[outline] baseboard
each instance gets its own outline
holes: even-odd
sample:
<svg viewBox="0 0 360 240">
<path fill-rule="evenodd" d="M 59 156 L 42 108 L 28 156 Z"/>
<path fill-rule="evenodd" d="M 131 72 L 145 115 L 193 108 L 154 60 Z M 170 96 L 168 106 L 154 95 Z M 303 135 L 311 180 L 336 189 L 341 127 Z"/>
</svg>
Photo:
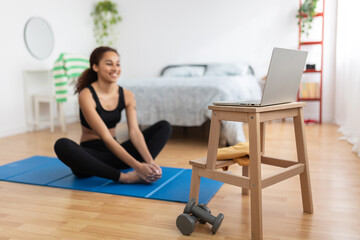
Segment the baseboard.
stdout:
<svg viewBox="0 0 360 240">
<path fill-rule="evenodd" d="M 0 130 L 0 138 L 16 135 L 26 133 L 27 131 L 27 129 L 25 125 L 18 125 L 20 126 L 10 127 L 12 128 L 6 127 L 6 129 Z"/>
<path fill-rule="evenodd" d="M 67 124 L 71 123 L 75 123 L 80 121 L 79 119 L 79 115 L 74 116 L 76 115 L 72 116 L 66 116 L 66 122 Z M 59 123 L 57 123 L 56 126 L 59 126 Z"/>
<path fill-rule="evenodd" d="M 12 136 L 20 134 L 24 134 L 25 133 L 33 131 L 25 125 L 20 125 L 22 126 L 13 127 L 0 130 L 0 138 Z M 79 117 L 77 116 L 67 116 L 66 118 L 66 122 L 67 124 L 79 122 Z M 48 125 L 40 125 L 38 128 L 38 130 L 43 130 L 48 129 L 51 127 Z M 55 127 L 59 127 L 60 125 L 61 124 L 57 121 L 55 121 Z"/>
</svg>

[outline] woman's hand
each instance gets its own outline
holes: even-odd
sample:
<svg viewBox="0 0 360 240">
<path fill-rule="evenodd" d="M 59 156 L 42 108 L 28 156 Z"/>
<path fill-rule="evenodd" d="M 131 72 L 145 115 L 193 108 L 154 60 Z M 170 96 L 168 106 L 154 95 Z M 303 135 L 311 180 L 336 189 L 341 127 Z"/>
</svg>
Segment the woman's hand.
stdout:
<svg viewBox="0 0 360 240">
<path fill-rule="evenodd" d="M 144 180 L 146 182 L 151 183 L 156 181 L 161 178 L 162 174 L 161 168 L 156 164 L 154 163 L 140 163 L 140 164 L 135 170 L 140 178 Z"/>
<path fill-rule="evenodd" d="M 153 159 L 151 162 L 152 163 L 148 163 L 154 166 L 156 169 L 158 174 L 159 172 L 160 176 L 162 174 L 162 170 L 160 166 L 158 164 L 157 165 Z"/>
</svg>

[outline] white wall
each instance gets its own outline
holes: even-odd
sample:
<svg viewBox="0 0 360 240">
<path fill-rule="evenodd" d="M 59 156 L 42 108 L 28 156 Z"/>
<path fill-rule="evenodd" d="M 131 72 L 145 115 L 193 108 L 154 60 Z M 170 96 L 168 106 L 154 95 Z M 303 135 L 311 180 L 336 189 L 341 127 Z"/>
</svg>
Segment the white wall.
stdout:
<svg viewBox="0 0 360 240">
<path fill-rule="evenodd" d="M 164 65 L 175 63 L 222 61 L 239 61 L 244 60 L 250 62 L 255 68 L 258 75 L 265 75 L 273 46 L 297 48 L 297 28 L 295 16 L 299 1 L 279 0 L 266 1 L 262 0 L 245 1 L 233 0 L 154 0 L 150 1 L 144 0 L 131 1 L 121 0 L 118 5 L 123 18 L 119 31 L 120 36 L 117 47 L 122 56 L 123 72 L 123 77 L 145 77 L 150 75 L 156 76 Z"/>
<path fill-rule="evenodd" d="M 247 1 L 231 0 L 142 0 L 133 1 L 119 0 L 119 7 L 123 20 L 119 28 L 119 40 L 116 46 L 122 56 L 123 78 L 157 76 L 164 65 L 180 63 L 248 61 L 254 68 L 256 75 L 261 77 L 266 74 L 271 53 L 273 47 L 297 48 L 298 42 L 298 32 L 296 14 L 300 2 L 296 0 L 274 0 L 270 1 L 260 0 Z M 325 27 L 323 101 L 323 122 L 333 121 L 333 95 L 335 52 L 336 1 L 327 1 L 325 8 Z M 318 119 L 319 104 L 310 102 L 304 110 L 306 118 Z"/>
<path fill-rule="evenodd" d="M 92 34 L 90 13 L 93 1 L 85 0 L 78 0 L 74 1 L 70 0 L 18 0 L 16 1 L 2 1 L 0 8 L 0 27 L 1 31 L 0 46 L 0 66 L 1 70 L 0 85 L 0 137 L 25 132 L 26 128 L 24 95 L 22 71 L 25 69 L 42 68 L 51 68 L 53 63 L 58 56 L 60 52 L 69 52 L 82 53 L 88 55 L 95 45 Z M 34 16 L 39 16 L 47 20 L 51 26 L 55 36 L 55 48 L 52 54 L 48 59 L 41 61 L 35 59 L 28 53 L 23 40 L 23 35 L 24 27 L 28 19 Z"/>
<path fill-rule="evenodd" d="M 273 46 L 297 49 L 298 33 L 296 16 L 299 0 L 274 0 L 270 1 L 260 0 L 247 1 L 241 0 L 168 0 L 117 0 L 119 11 L 123 19 L 118 28 L 118 40 L 115 46 L 121 55 L 123 73 L 122 78 L 157 76 L 164 65 L 181 63 L 247 61 L 254 67 L 256 75 L 262 78 L 266 73 Z M 0 107 L 0 137 L 25 131 L 25 112 L 23 94 L 22 69 L 34 67 L 50 67 L 57 56 L 61 51 L 89 54 L 95 45 L 92 33 L 92 24 L 89 14 L 95 1 L 83 0 L 20 0 L 3 2 L 0 11 L 0 21 L 2 32 L 0 42 L 0 50 L 2 54 L 0 61 L 1 70 Z M 34 15 L 41 16 L 50 22 L 55 35 L 55 51 L 47 61 L 34 60 L 27 51 L 23 39 L 23 29 L 27 19 Z M 336 1 L 327 1 L 326 10 L 324 68 L 324 92 L 323 121 L 333 121 L 333 94 L 335 33 Z M 309 114 L 316 114 L 316 110 L 310 109 Z"/>
</svg>

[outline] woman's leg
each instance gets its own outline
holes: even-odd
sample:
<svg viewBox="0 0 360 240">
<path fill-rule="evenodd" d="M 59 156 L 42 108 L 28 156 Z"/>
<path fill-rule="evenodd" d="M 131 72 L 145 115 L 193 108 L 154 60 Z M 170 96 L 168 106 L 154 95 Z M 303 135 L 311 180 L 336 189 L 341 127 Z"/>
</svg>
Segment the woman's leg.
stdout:
<svg viewBox="0 0 360 240">
<path fill-rule="evenodd" d="M 100 159 L 106 158 L 106 152 L 97 151 L 93 149 L 84 148 L 73 141 L 65 138 L 60 138 L 62 139 L 57 140 L 54 146 L 55 153 L 56 153 L 59 159 L 73 171 L 74 175 L 81 178 L 93 176 L 96 176 L 116 181 L 119 181 L 120 173 L 119 169 L 117 169 L 101 161 Z"/>
<path fill-rule="evenodd" d="M 155 158 L 160 152 L 167 142 L 171 134 L 171 126 L 168 122 L 163 120 L 156 123 L 152 125 L 143 131 L 142 132 L 144 136 L 145 140 L 146 143 L 152 157 Z M 129 139 L 121 144 L 127 152 L 139 161 L 143 162 L 144 160 Z"/>
</svg>

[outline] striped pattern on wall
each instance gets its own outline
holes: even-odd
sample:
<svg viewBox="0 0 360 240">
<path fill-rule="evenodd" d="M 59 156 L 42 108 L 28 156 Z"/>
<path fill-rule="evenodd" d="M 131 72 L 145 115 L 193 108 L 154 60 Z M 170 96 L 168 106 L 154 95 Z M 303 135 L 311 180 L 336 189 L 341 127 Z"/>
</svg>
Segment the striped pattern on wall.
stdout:
<svg viewBox="0 0 360 240">
<path fill-rule="evenodd" d="M 67 99 L 68 91 L 70 82 L 80 76 L 83 71 L 89 67 L 89 62 L 88 58 L 78 54 L 73 54 L 61 53 L 59 57 L 55 62 L 52 70 L 54 81 L 56 98 L 57 102 L 65 102 Z"/>
</svg>

